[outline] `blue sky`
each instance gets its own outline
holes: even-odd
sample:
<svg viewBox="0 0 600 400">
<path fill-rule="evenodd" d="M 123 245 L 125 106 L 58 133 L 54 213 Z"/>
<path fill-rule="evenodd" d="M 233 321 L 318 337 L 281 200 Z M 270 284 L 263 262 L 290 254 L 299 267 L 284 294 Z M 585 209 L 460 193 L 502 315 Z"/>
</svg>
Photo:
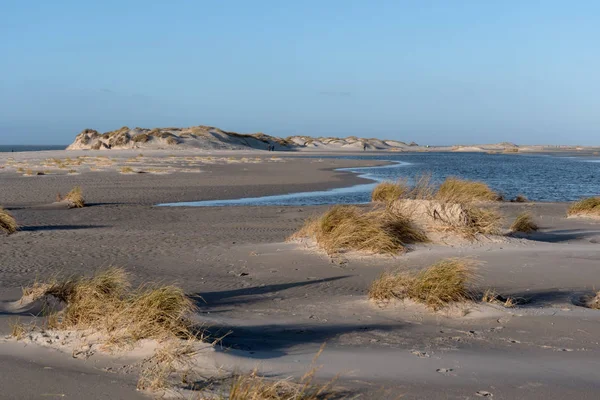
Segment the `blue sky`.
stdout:
<svg viewBox="0 0 600 400">
<path fill-rule="evenodd" d="M 85 127 L 107 132 L 125 125 L 147 127 L 209 125 L 244 133 L 260 131 L 282 137 L 295 134 L 380 137 L 429 144 L 449 144 L 509 141 L 525 144 L 600 144 L 600 1 L 416 1 L 339 0 L 315 1 L 154 1 L 150 0 L 60 1 L 0 0 L 0 144 L 67 144 Z"/>
</svg>

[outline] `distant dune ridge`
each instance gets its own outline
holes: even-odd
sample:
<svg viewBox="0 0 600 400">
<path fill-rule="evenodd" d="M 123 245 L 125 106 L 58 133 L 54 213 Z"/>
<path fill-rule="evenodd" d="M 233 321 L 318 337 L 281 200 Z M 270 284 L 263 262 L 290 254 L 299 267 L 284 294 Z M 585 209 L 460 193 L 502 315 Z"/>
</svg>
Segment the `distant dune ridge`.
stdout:
<svg viewBox="0 0 600 400">
<path fill-rule="evenodd" d="M 218 128 L 207 126 L 195 126 L 186 128 L 157 128 L 153 129 L 137 128 L 132 129 L 125 127 L 102 134 L 92 129 L 86 129 L 76 136 L 75 140 L 66 150 L 74 150 L 88 149 L 97 150 L 120 149 L 169 149 L 173 148 L 188 149 L 196 148 L 210 150 L 236 150 L 251 149 L 268 150 L 270 145 L 275 150 L 325 150 L 329 151 L 342 150 L 354 151 L 371 150 L 383 150 L 398 151 L 419 145 L 415 143 L 407 144 L 403 142 L 391 140 L 365 139 L 352 136 L 345 138 L 315 138 L 307 136 L 294 136 L 282 138 L 272 136 L 261 133 L 245 134 L 224 131 Z"/>
<path fill-rule="evenodd" d="M 263 133 L 243 134 L 225 131 L 216 127 L 200 125 L 184 128 L 171 127 L 150 129 L 137 127 L 132 129 L 127 127 L 104 133 L 91 129 L 85 129 L 77 135 L 74 141 L 66 150 L 120 150 L 124 149 L 171 150 L 266 150 L 270 149 L 278 151 L 325 151 L 329 152 L 346 151 L 351 152 L 364 151 L 416 152 L 437 151 L 464 152 L 481 152 L 493 154 L 504 154 L 547 151 L 578 151 L 596 149 L 577 146 L 547 146 L 543 145 L 521 146 L 507 142 L 492 144 L 482 144 L 443 146 L 432 146 L 408 142 L 351 136 L 345 138 L 329 137 L 314 137 L 303 135 L 297 135 L 284 138 L 268 135 Z"/>
</svg>

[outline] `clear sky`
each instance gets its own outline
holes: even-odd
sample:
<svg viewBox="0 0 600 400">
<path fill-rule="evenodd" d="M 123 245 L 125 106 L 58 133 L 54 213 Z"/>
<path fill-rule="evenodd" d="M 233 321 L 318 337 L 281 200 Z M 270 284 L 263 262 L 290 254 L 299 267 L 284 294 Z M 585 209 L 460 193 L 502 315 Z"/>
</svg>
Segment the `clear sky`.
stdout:
<svg viewBox="0 0 600 400">
<path fill-rule="evenodd" d="M 244 133 L 260 131 L 282 137 L 295 134 L 380 137 L 429 144 L 450 144 L 510 141 L 525 144 L 600 144 L 600 1 L 473 0 L 407 1 L 347 0 L 257 1 L 112 0 L 92 1 L 0 0 L 0 144 L 68 144 L 84 127 L 106 132 L 123 126 L 151 127 L 209 125 Z"/>
</svg>

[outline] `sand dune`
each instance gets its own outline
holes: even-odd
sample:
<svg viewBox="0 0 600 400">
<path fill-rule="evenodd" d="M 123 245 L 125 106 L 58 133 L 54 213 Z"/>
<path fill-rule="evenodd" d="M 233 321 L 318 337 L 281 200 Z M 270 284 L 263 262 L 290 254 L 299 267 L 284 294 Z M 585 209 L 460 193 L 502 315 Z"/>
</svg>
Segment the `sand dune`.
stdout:
<svg viewBox="0 0 600 400">
<path fill-rule="evenodd" d="M 97 150 L 120 149 L 188 149 L 219 150 L 236 150 L 249 149 L 266 150 L 270 147 L 276 151 L 291 150 L 295 151 L 304 150 L 340 151 L 386 150 L 397 151 L 411 147 L 403 142 L 361 138 L 355 137 L 339 138 L 327 137 L 315 138 L 307 136 L 294 136 L 282 138 L 272 136 L 261 133 L 249 134 L 241 134 L 224 131 L 218 128 L 207 126 L 196 126 L 187 128 L 158 128 L 152 129 L 136 128 L 132 129 L 125 127 L 103 134 L 91 129 L 86 129 L 79 134 L 67 149 L 72 150 L 90 149 Z"/>
</svg>

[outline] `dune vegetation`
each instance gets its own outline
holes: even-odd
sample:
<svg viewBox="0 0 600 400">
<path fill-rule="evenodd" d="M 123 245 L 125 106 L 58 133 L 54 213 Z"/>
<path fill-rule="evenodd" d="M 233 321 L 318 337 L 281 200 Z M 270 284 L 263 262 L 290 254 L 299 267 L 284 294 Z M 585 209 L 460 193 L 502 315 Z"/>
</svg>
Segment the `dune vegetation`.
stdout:
<svg viewBox="0 0 600 400">
<path fill-rule="evenodd" d="M 590 296 L 585 303 L 585 305 L 589 308 L 596 309 L 600 309 L 600 292 L 597 292 L 594 296 Z"/>
<path fill-rule="evenodd" d="M 112 267 L 97 273 L 90 277 L 75 277 L 60 281 L 54 280 L 44 283 L 37 283 L 23 290 L 23 295 L 31 300 L 52 297 L 65 305 L 61 310 L 50 310 L 47 320 L 48 328 L 62 330 L 91 330 L 102 335 L 106 343 L 118 345 L 130 344 L 142 339 L 151 338 L 155 339 L 192 337 L 192 325 L 188 317 L 195 309 L 193 302 L 177 286 L 164 286 L 145 284 L 133 290 L 128 275 L 123 269 Z"/>
<path fill-rule="evenodd" d="M 527 212 L 523 212 L 517 216 L 515 220 L 512 224 L 510 228 L 511 232 L 531 233 L 539 230 L 539 226 L 533 221 L 531 214 Z"/>
<path fill-rule="evenodd" d="M 318 247 L 324 250 L 329 254 L 334 254 L 349 251 L 364 251 L 377 254 L 386 254 L 393 255 L 404 251 L 407 244 L 428 241 L 426 234 L 414 226 L 410 219 L 388 208 L 362 209 L 355 206 L 348 206 L 336 205 L 318 218 L 307 221 L 303 227 L 292 238 L 304 238 L 308 237 L 314 239 Z"/>
<path fill-rule="evenodd" d="M 521 203 L 525 203 L 529 201 L 526 196 L 522 195 L 523 194 L 518 194 L 515 198 L 510 200 L 512 202 Z"/>
<path fill-rule="evenodd" d="M 335 379 L 325 384 L 316 384 L 314 380 L 318 367 L 313 367 L 302 377 L 298 383 L 285 379 L 273 380 L 262 376 L 255 370 L 248 374 L 242 374 L 235 376 L 230 385 L 228 395 L 221 397 L 221 400 L 315 400 L 332 398 L 334 391 L 332 387 Z M 342 398 L 339 395 L 334 398 Z"/>
<path fill-rule="evenodd" d="M 498 193 L 494 191 L 486 184 L 482 182 L 465 180 L 454 177 L 448 177 L 439 187 L 435 195 L 436 200 L 452 203 L 470 203 L 478 201 L 497 201 L 501 199 L 501 197 Z"/>
<path fill-rule="evenodd" d="M 57 196 L 57 200 L 60 202 L 64 202 L 68 204 L 69 208 L 82 208 L 85 206 L 85 202 L 82 190 L 80 186 L 75 186 L 72 190 L 67 193 L 64 197 L 59 194 Z"/>
<path fill-rule="evenodd" d="M 14 217 L 7 211 L 4 208 L 0 207 L 0 231 L 9 234 L 16 232 L 18 229 L 18 225 Z"/>
<path fill-rule="evenodd" d="M 416 176 L 414 185 L 411 187 L 406 180 L 400 179 L 395 182 L 386 181 L 381 183 L 375 187 L 372 193 L 372 201 L 391 202 L 402 199 L 425 200 L 435 200 L 448 203 L 466 204 L 475 202 L 496 201 L 501 200 L 501 196 L 486 184 L 482 182 L 465 180 L 454 177 L 448 177 L 436 188 L 431 181 L 431 175 L 427 174 Z"/>
<path fill-rule="evenodd" d="M 486 208 L 470 205 L 465 207 L 466 215 L 467 216 L 465 225 L 462 227 L 459 226 L 455 228 L 462 232 L 466 237 L 471 237 L 477 234 L 492 235 L 497 235 L 501 233 L 501 230 L 503 218 L 499 211 L 494 208 Z"/>
<path fill-rule="evenodd" d="M 371 195 L 371 200 L 375 202 L 383 202 L 388 203 L 405 197 L 412 190 L 409 186 L 405 180 L 399 180 L 395 182 L 386 181 L 379 184 L 375 187 Z"/>
<path fill-rule="evenodd" d="M 567 214 L 570 216 L 583 216 L 600 217 L 600 197 L 591 197 L 589 198 L 585 198 L 573 203 L 569 208 Z"/>
<path fill-rule="evenodd" d="M 371 284 L 368 294 L 369 299 L 379 302 L 395 299 L 403 300 L 408 299 L 424 304 L 433 310 L 437 310 L 453 303 L 473 300 L 475 296 L 469 286 L 476 277 L 476 265 L 474 261 L 467 259 L 444 259 L 419 272 L 385 272 Z"/>
</svg>

